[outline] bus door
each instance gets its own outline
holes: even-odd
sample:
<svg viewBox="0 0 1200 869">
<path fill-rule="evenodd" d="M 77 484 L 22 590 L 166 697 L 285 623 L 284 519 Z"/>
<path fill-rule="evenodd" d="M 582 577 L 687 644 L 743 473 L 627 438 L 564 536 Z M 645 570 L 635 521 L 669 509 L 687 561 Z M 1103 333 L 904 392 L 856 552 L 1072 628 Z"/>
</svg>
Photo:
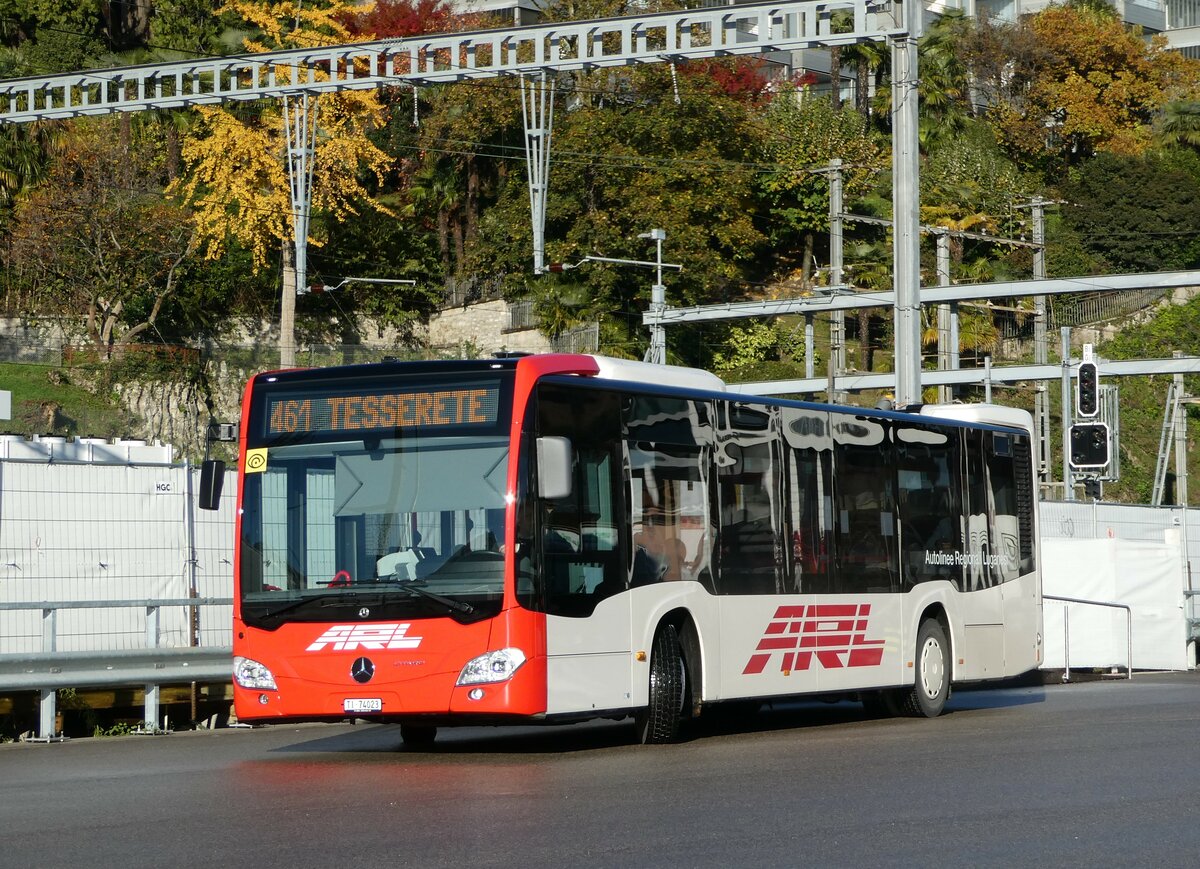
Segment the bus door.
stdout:
<svg viewBox="0 0 1200 869">
<path fill-rule="evenodd" d="M 987 452 L 990 448 L 990 432 L 966 431 L 964 443 L 965 479 L 966 483 L 965 536 L 966 549 L 963 560 L 961 600 L 965 648 L 955 655 L 963 660 L 963 676 L 967 678 L 993 678 L 1001 676 L 1004 670 L 1004 613 L 1001 581 L 999 540 L 991 518 L 994 514 L 994 490 L 988 474 L 989 466 Z"/>
<path fill-rule="evenodd" d="M 1040 664 L 1037 637 L 1041 629 L 1039 587 L 1034 561 L 1033 526 L 1036 503 L 1034 499 L 1031 449 L 1028 437 L 999 432 L 988 432 L 985 436 L 989 442 L 987 457 L 993 545 L 993 576 L 1000 585 L 1005 633 L 1005 675 L 1020 674 Z"/>
<path fill-rule="evenodd" d="M 593 389 L 544 384 L 538 388 L 537 435 L 566 438 L 571 445 L 571 492 L 561 499 L 538 498 L 532 545 L 536 553 L 532 570 L 537 590 L 533 606 L 546 612 L 547 712 L 551 714 L 628 708 L 631 702 L 632 653 L 630 604 L 622 555 L 628 532 L 622 495 L 623 465 L 618 394 Z"/>
</svg>

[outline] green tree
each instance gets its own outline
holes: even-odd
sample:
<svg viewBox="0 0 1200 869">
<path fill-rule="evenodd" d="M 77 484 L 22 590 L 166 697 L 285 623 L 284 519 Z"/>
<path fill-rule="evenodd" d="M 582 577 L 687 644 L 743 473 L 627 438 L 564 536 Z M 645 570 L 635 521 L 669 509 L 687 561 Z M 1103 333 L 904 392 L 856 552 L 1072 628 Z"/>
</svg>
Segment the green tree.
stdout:
<svg viewBox="0 0 1200 869">
<path fill-rule="evenodd" d="M 588 254 L 635 260 L 653 260 L 654 244 L 637 237 L 653 228 L 665 229 L 664 261 L 685 264 L 682 273 L 666 273 L 668 303 L 689 305 L 744 297 L 747 276 L 764 274 L 771 264 L 763 249 L 764 237 L 754 224 L 753 173 L 750 163 L 759 131 L 751 103 L 730 94 L 715 77 L 679 77 L 680 102 L 676 104 L 670 70 L 661 67 L 576 75 L 559 81 L 546 231 L 548 261 L 575 261 Z M 515 274 L 513 292 L 538 295 L 585 281 L 592 291 L 586 305 L 573 311 L 578 320 L 599 320 L 606 353 L 640 356 L 647 335 L 640 319 L 649 302 L 652 271 L 625 266 L 590 263 L 565 277 L 526 278 L 531 247 L 528 194 L 524 172 L 508 170 L 503 177 L 497 205 L 484 214 L 473 260 L 477 270 Z"/>
<path fill-rule="evenodd" d="M 828 99 L 809 96 L 801 101 L 798 91 L 784 86 L 770 104 L 761 122 L 763 158 L 776 166 L 758 180 L 761 193 L 770 211 L 770 237 L 786 261 L 798 264 L 804 282 L 812 280 L 812 265 L 819 238 L 829 231 L 829 178 L 820 172 L 834 157 L 843 162 L 843 201 L 848 204 L 859 198 L 874 186 L 877 174 L 885 168 L 889 155 L 881 140 L 872 133 L 865 117 L 850 109 L 836 110 Z"/>
<path fill-rule="evenodd" d="M 1200 100 L 1194 99 L 1172 100 L 1165 108 L 1158 130 L 1158 138 L 1161 143 L 1168 146 L 1181 146 L 1200 150 Z"/>
<path fill-rule="evenodd" d="M 114 135 L 115 119 L 75 123 L 50 167 L 45 183 L 18 202 L 13 221 L 11 263 L 17 276 L 29 284 L 42 311 L 54 310 L 83 322 L 86 336 L 102 353 L 135 340 L 159 339 L 158 322 L 165 308 L 178 303 L 177 291 L 183 263 L 195 249 L 195 232 L 184 210 L 162 198 L 161 179 L 148 169 L 154 154 L 139 141 L 128 151 Z"/>
<path fill-rule="evenodd" d="M 1195 176 L 1161 155 L 1128 156 L 1102 153 L 1076 168 L 1059 192 L 1068 203 L 1062 207 L 1063 221 L 1078 234 L 1085 247 L 1107 271 L 1126 272 L 1191 269 L 1200 266 L 1200 183 Z"/>
</svg>

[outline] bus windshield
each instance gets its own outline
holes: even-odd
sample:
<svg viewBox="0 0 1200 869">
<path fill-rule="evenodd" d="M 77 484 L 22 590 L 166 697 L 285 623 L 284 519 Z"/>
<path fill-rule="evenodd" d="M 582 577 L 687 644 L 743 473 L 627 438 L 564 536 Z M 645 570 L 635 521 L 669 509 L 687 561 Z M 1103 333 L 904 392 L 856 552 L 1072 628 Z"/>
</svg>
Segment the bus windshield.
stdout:
<svg viewBox="0 0 1200 869">
<path fill-rule="evenodd" d="M 505 489 L 509 454 L 507 439 L 497 435 L 417 435 L 394 438 L 371 438 L 281 445 L 257 449 L 244 477 L 240 585 L 243 620 L 267 628 L 289 620 L 324 621 L 357 615 L 364 606 L 376 617 L 414 618 L 448 616 L 464 620 L 489 617 L 499 611 L 503 595 Z"/>
</svg>

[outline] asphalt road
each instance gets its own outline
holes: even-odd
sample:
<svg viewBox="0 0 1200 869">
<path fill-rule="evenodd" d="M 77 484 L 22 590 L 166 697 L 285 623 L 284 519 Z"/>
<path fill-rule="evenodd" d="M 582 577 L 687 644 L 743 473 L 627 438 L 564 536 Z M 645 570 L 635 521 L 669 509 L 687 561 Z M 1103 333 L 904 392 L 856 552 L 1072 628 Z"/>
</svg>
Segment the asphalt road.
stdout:
<svg viewBox="0 0 1200 869">
<path fill-rule="evenodd" d="M 442 731 L 432 752 L 406 750 L 394 726 L 311 725 L 0 746 L 0 867 L 122 867 L 845 866 L 1194 866 L 1200 863 L 1200 673 L 1137 676 L 1133 681 L 956 692 L 945 715 L 935 720 L 868 720 L 858 704 L 793 704 L 731 725 L 700 727 L 684 745 L 636 747 L 629 723 L 604 722 L 568 727 Z"/>
</svg>

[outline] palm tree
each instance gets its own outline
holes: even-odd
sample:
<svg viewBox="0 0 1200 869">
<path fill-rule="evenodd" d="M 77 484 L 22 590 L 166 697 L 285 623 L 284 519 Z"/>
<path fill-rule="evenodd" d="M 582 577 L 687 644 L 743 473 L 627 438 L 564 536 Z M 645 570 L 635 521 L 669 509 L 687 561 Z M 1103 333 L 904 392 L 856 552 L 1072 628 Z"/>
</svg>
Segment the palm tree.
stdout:
<svg viewBox="0 0 1200 869">
<path fill-rule="evenodd" d="M 873 74 L 877 76 L 884 67 L 890 55 L 886 44 L 879 42 L 864 42 L 855 44 L 831 48 L 831 82 L 835 82 L 839 86 L 835 93 L 835 98 L 840 95 L 840 69 L 843 64 L 855 66 L 855 109 L 865 116 L 869 116 L 871 107 L 870 103 L 871 79 Z M 831 23 L 831 28 L 834 33 L 849 32 L 853 25 L 853 19 L 851 13 L 844 11 L 834 13 Z M 835 101 L 835 106 L 840 106 L 840 101 Z"/>
<path fill-rule="evenodd" d="M 50 158 L 61 139 L 63 128 L 61 122 L 49 121 L 37 121 L 25 125 L 13 124 L 0 127 L 0 208 L 10 208 L 19 194 L 26 188 L 35 184 L 44 178 Z"/>
<path fill-rule="evenodd" d="M 1181 145 L 1200 150 L 1200 100 L 1176 100 L 1167 104 L 1159 133 L 1159 141 L 1165 145 Z"/>
<path fill-rule="evenodd" d="M 459 212 L 461 207 L 457 179 L 452 171 L 436 164 L 427 166 L 412 179 L 410 193 L 415 207 L 419 210 L 431 211 L 436 215 L 439 249 L 441 254 L 444 276 L 447 281 L 462 267 L 463 247 Z M 454 252 L 457 263 L 452 261 L 451 244 L 454 240 Z"/>
<path fill-rule="evenodd" d="M 919 41 L 919 90 L 920 110 L 919 129 L 920 145 L 924 148 L 962 129 L 970 115 L 968 110 L 969 94 L 967 69 L 959 58 L 957 47 L 960 32 L 963 26 L 963 14 L 956 10 L 939 15 Z M 891 113 L 891 89 L 880 87 L 877 92 L 875 101 L 877 110 L 886 115 Z"/>
</svg>

